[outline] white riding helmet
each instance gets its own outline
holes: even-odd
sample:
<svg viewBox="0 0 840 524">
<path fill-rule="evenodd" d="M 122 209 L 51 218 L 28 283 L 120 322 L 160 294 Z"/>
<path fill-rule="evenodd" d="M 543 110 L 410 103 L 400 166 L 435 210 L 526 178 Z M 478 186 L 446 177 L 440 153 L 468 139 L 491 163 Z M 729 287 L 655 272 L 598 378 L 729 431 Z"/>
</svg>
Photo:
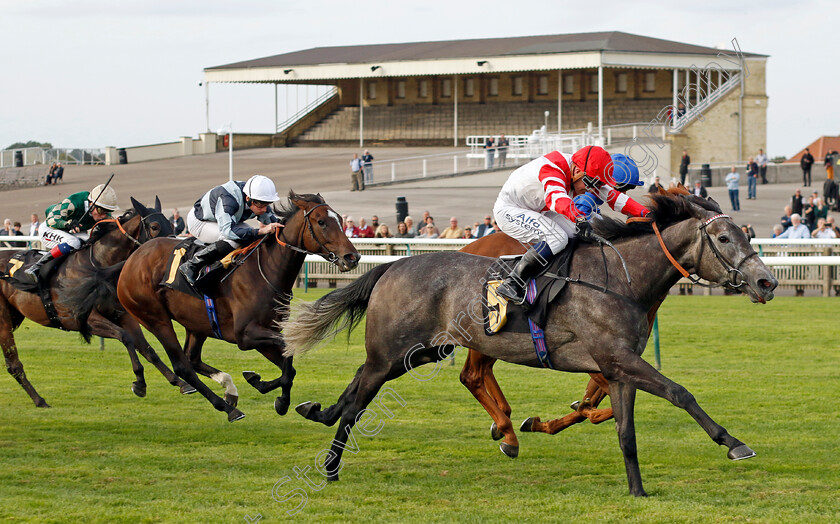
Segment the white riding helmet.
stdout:
<svg viewBox="0 0 840 524">
<path fill-rule="evenodd" d="M 250 199 L 266 202 L 274 202 L 280 199 L 277 193 L 274 183 L 268 178 L 262 175 L 254 175 L 245 183 L 244 192 Z"/>
<path fill-rule="evenodd" d="M 103 183 L 93 188 L 88 197 L 88 201 L 97 206 L 108 210 L 113 211 L 120 209 L 117 203 L 117 196 L 115 191 L 111 186 L 106 187 Z"/>
</svg>

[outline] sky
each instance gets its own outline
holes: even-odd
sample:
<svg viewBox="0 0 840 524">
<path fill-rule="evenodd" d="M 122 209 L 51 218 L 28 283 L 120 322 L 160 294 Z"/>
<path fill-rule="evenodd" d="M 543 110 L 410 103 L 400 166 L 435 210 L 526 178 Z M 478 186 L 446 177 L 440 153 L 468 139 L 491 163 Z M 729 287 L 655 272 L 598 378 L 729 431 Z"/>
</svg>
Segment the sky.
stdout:
<svg viewBox="0 0 840 524">
<path fill-rule="evenodd" d="M 365 1 L 207 0 L 0 0 L 0 150 L 17 141 L 51 142 L 54 147 L 101 148 L 107 146 L 123 147 L 176 141 L 180 136 L 196 136 L 206 128 L 203 68 L 315 47 L 609 31 L 613 30 L 707 46 L 732 48 L 730 41 L 735 37 L 743 51 L 770 55 L 767 68 L 768 122 L 766 150 L 770 156 L 791 156 L 821 135 L 840 135 L 840 67 L 837 60 L 836 26 L 840 20 L 840 3 L 832 0 L 796 1 L 705 0 L 701 2 L 603 1 L 599 2 L 537 1 L 472 3 L 430 0 L 423 2 Z M 268 133 L 274 126 L 274 86 L 213 84 L 210 88 L 210 129 L 217 130 L 230 121 L 234 131 Z M 286 103 L 281 93 L 281 121 Z"/>
</svg>

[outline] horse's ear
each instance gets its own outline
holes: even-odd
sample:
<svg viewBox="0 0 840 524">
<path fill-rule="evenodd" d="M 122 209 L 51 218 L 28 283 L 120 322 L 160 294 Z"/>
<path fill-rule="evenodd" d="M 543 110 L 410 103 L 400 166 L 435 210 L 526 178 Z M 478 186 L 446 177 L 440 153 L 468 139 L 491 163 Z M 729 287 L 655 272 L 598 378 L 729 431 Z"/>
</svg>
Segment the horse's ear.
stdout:
<svg viewBox="0 0 840 524">
<path fill-rule="evenodd" d="M 161 202 L 158 196 L 156 194 L 155 201 L 155 207 L 156 211 L 160 212 L 162 209 Z"/>
<path fill-rule="evenodd" d="M 293 191 L 295 190 L 291 189 L 289 191 L 288 197 L 290 201 L 294 201 L 300 198 L 298 194 Z"/>
<path fill-rule="evenodd" d="M 141 203 L 132 197 L 130 197 L 130 199 L 134 208 L 138 213 L 138 214 L 143 215 L 147 214 L 148 212 L 147 208 Z"/>
</svg>

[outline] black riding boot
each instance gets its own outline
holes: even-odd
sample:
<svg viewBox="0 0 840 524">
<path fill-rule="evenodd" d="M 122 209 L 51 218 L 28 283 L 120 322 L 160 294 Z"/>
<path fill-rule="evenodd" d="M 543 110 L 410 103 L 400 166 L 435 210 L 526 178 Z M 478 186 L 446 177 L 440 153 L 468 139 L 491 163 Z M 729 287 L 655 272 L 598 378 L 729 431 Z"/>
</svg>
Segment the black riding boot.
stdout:
<svg viewBox="0 0 840 524">
<path fill-rule="evenodd" d="M 539 274 L 542 269 L 547 265 L 548 261 L 539 254 L 533 249 L 529 249 L 523 256 L 512 271 L 498 287 L 495 293 L 505 298 L 510 302 L 520 305 L 524 303 L 526 294 L 525 287 L 530 279 Z"/>
<path fill-rule="evenodd" d="M 39 273 L 43 265 L 50 261 L 54 258 L 52 252 L 48 251 L 37 261 L 31 266 L 25 270 L 25 274 L 29 275 L 32 280 L 37 283 L 39 278 Z"/>
<path fill-rule="evenodd" d="M 191 286 L 195 286 L 196 274 L 200 268 L 220 260 L 235 249 L 235 248 L 225 241 L 217 241 L 196 252 L 190 260 L 180 266 L 179 270 L 185 279 Z"/>
</svg>

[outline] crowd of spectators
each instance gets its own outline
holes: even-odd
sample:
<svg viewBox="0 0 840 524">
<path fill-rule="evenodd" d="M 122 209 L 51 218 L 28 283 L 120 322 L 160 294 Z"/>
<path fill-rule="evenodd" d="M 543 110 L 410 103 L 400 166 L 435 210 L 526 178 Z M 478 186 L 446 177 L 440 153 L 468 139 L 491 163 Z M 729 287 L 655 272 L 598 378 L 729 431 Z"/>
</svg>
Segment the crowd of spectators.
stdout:
<svg viewBox="0 0 840 524">
<path fill-rule="evenodd" d="M 490 214 L 484 216 L 483 222 L 476 221 L 472 226 L 468 225 L 461 227 L 457 217 L 450 217 L 448 226 L 441 231 L 435 224 L 435 220 L 428 211 L 424 211 L 422 218 L 417 224 L 411 216 L 407 216 L 392 229 L 388 224 L 380 223 L 378 216 L 373 215 L 368 226 L 366 218 L 361 217 L 357 223 L 352 216 L 343 215 L 346 236 L 350 238 L 410 238 L 475 239 L 495 233 L 499 228 Z"/>
<path fill-rule="evenodd" d="M 774 226 L 772 238 L 802 239 L 807 238 L 840 238 L 840 231 L 834 226 L 834 218 L 828 215 L 829 209 L 824 199 L 820 197 L 818 191 L 813 191 L 807 199 L 802 195 L 801 189 L 796 189 L 790 204 L 784 207 L 784 213 L 780 219 L 780 223 Z"/>
</svg>

